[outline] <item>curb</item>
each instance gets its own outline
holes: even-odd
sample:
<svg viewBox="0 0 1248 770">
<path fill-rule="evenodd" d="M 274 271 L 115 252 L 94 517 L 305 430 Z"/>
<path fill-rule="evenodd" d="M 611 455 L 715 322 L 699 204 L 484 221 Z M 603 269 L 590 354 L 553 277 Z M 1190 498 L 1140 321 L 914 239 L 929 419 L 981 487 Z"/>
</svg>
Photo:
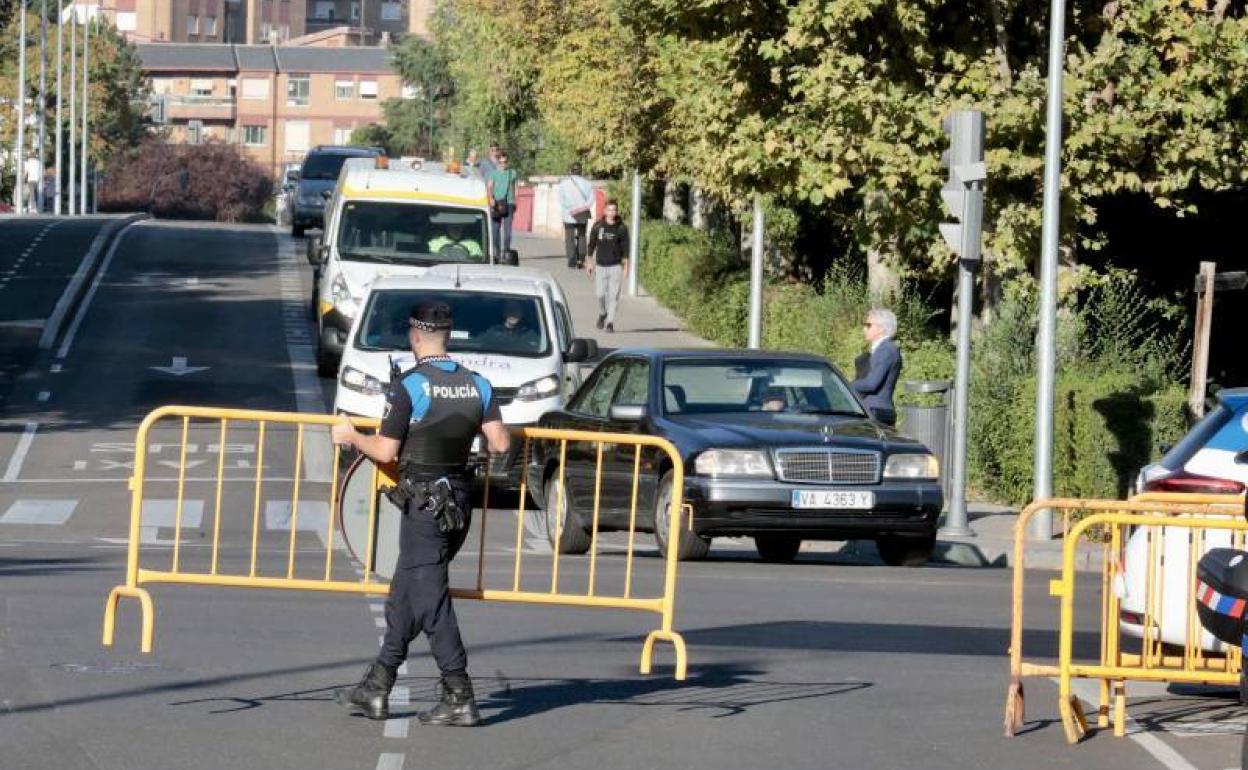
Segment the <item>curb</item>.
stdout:
<svg viewBox="0 0 1248 770">
<path fill-rule="evenodd" d="M 137 222 L 150 218 L 148 213 L 139 213 L 118 218 L 106 223 L 91 243 L 77 269 L 46 322 L 38 343 L 39 349 L 51 349 L 56 343 L 71 312 L 81 301 L 101 262 L 101 258 L 107 248 L 124 229 Z"/>
</svg>

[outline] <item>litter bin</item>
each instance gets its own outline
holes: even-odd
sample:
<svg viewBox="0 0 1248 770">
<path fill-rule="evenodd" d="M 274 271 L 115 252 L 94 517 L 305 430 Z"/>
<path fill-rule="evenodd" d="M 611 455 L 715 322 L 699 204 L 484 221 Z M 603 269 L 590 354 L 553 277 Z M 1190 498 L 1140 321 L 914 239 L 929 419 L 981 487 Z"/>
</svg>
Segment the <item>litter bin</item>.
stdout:
<svg viewBox="0 0 1248 770">
<path fill-rule="evenodd" d="M 928 395 L 930 403 L 923 405 L 900 405 L 901 433 L 920 442 L 936 455 L 939 461 L 942 489 L 946 484 L 947 474 L 946 465 L 949 415 L 948 394 L 951 388 L 950 381 L 905 381 L 902 388 L 908 393 Z"/>
</svg>

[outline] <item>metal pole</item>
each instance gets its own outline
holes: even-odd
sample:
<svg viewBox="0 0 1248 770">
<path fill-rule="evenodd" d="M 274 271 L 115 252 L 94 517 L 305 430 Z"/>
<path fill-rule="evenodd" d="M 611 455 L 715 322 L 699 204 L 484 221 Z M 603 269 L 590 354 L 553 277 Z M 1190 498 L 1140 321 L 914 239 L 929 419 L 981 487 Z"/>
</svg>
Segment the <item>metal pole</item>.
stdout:
<svg viewBox="0 0 1248 770">
<path fill-rule="evenodd" d="M 71 11 L 70 22 L 71 39 L 69 63 L 70 90 L 69 101 L 69 122 L 68 143 L 69 155 L 67 189 L 68 214 L 73 215 L 77 213 L 76 187 L 77 163 L 77 83 L 78 79 L 76 66 L 77 58 L 77 9 L 76 0 L 71 0 L 70 7 Z"/>
<path fill-rule="evenodd" d="M 760 196 L 756 194 L 753 203 L 752 245 L 751 260 L 749 312 L 748 347 L 758 349 L 762 346 L 763 273 L 764 215 Z"/>
<path fill-rule="evenodd" d="M 87 214 L 88 142 L 89 84 L 89 67 L 90 9 L 86 7 L 84 20 L 83 47 L 83 63 L 81 132 L 80 137 L 81 144 L 80 151 L 80 192 L 79 211 L 83 214 Z"/>
<path fill-rule="evenodd" d="M 58 15 L 56 28 L 57 32 L 56 57 L 56 89 L 54 142 L 55 146 L 54 214 L 58 216 L 62 214 L 62 183 L 63 163 L 62 140 L 62 90 L 63 68 L 63 7 L 60 0 L 56 0 Z"/>
<path fill-rule="evenodd" d="M 1046 140 L 1040 282 L 1041 294 L 1037 348 L 1037 384 L 1033 498 L 1040 499 L 1051 497 L 1053 490 L 1052 479 L 1056 338 L 1057 263 L 1060 232 L 1060 187 L 1062 131 L 1062 86 L 1064 51 L 1065 0 L 1051 0 L 1047 96 Z M 1052 513 L 1046 510 L 1040 512 L 1032 519 L 1031 537 L 1048 540 L 1052 537 Z"/>
<path fill-rule="evenodd" d="M 975 533 L 968 525 L 965 493 L 971 337 L 972 313 L 974 290 L 974 275 L 973 264 L 964 259 L 959 259 L 959 267 L 956 374 L 953 410 L 953 439 L 948 506 L 944 525 L 941 530 L 941 536 L 973 537 Z M 965 204 L 966 209 L 978 203 L 972 199 L 974 193 L 968 191 Z M 977 238 L 979 227 L 970 228 L 964 215 L 963 220 L 965 230 L 974 229 Z"/>
<path fill-rule="evenodd" d="M 39 175 L 37 183 L 37 209 L 40 213 L 44 213 L 45 198 L 46 162 L 46 120 L 47 102 L 46 98 L 47 90 L 46 76 L 47 66 L 47 0 L 41 0 L 40 27 L 40 68 L 39 79 L 37 153 L 39 161 Z"/>
<path fill-rule="evenodd" d="M 19 64 L 18 85 L 16 94 L 17 106 L 17 134 L 15 146 L 15 166 L 16 172 L 14 210 L 20 214 L 26 210 L 26 200 L 24 180 L 25 174 L 25 126 L 26 120 L 25 113 L 26 91 L 25 73 L 26 53 L 26 17 L 25 0 L 20 0 L 17 11 L 19 18 Z"/>
<path fill-rule="evenodd" d="M 640 230 L 641 222 L 641 180 L 639 171 L 635 169 L 633 173 L 630 210 L 631 216 L 629 250 L 629 262 L 628 287 L 629 295 L 635 297 L 638 291 L 639 255 Z"/>
</svg>

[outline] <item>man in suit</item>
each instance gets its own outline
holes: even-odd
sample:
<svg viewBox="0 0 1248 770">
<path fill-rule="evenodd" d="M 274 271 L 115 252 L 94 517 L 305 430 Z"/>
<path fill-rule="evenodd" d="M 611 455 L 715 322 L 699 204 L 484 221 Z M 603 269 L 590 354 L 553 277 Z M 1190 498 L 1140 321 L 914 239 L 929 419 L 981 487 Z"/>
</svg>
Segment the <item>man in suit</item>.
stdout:
<svg viewBox="0 0 1248 770">
<path fill-rule="evenodd" d="M 864 323 L 864 337 L 870 346 L 869 365 L 865 374 L 861 374 L 850 384 L 861 397 L 877 421 L 890 426 L 896 426 L 896 412 L 893 400 L 893 395 L 903 363 L 899 349 L 893 339 L 897 326 L 896 316 L 890 311 L 885 309 L 872 309 Z"/>
</svg>

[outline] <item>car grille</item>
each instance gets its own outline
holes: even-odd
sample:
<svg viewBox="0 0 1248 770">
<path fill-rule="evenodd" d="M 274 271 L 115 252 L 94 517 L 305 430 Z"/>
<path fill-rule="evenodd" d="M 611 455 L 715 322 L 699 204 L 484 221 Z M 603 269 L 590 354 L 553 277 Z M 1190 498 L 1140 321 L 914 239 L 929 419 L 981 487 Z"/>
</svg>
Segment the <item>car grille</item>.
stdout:
<svg viewBox="0 0 1248 770">
<path fill-rule="evenodd" d="M 776 455 L 779 476 L 782 481 L 800 483 L 871 484 L 879 482 L 880 468 L 880 456 L 877 452 L 811 449 L 807 450 L 777 450 Z"/>
<path fill-rule="evenodd" d="M 492 392 L 497 401 L 500 406 L 508 405 L 514 401 L 519 388 L 511 388 L 495 387 Z"/>
</svg>

